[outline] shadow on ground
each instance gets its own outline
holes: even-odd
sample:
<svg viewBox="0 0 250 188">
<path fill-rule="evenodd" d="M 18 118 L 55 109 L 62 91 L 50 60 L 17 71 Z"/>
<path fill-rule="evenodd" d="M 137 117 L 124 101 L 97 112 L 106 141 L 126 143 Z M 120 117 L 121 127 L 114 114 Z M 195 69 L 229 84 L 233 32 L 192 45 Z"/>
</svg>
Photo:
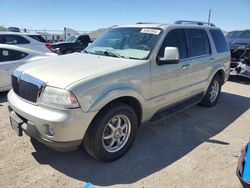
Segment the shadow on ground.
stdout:
<svg viewBox="0 0 250 188">
<path fill-rule="evenodd" d="M 189 109 L 172 116 L 156 124 L 146 125 L 140 128 L 135 142 L 129 152 L 123 158 L 111 163 L 104 163 L 96 161 L 90 157 L 83 149 L 68 153 L 61 153 L 50 150 L 37 142 L 32 142 L 36 151 L 32 154 L 37 161 L 42 164 L 47 164 L 64 174 L 81 181 L 91 182 L 96 185 L 108 186 L 118 184 L 126 184 L 135 182 L 156 172 L 170 165 L 187 154 L 195 148 L 204 142 L 209 142 L 212 144 L 222 144 L 226 147 L 230 147 L 230 143 L 211 139 L 210 138 L 221 132 L 246 111 L 250 108 L 250 99 L 245 97 L 240 96 L 227 93 L 222 93 L 218 104 L 212 108 L 204 108 L 199 106 L 195 106 Z"/>
<path fill-rule="evenodd" d="M 7 102 L 7 93 L 9 92 L 0 92 L 0 106 L 2 106 L 1 103 Z"/>
<path fill-rule="evenodd" d="M 238 83 L 248 85 L 250 85 L 250 78 L 240 76 L 234 75 L 230 75 L 229 80 L 229 81 Z"/>
</svg>

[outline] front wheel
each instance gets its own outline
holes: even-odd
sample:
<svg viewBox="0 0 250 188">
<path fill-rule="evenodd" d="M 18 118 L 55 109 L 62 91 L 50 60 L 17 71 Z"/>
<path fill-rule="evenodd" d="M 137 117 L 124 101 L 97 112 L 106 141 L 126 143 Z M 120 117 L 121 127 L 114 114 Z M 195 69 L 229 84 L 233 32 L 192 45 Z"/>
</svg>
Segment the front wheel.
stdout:
<svg viewBox="0 0 250 188">
<path fill-rule="evenodd" d="M 125 104 L 121 103 L 117 103 L 107 107 L 100 112 L 91 124 L 86 133 L 84 140 L 84 145 L 86 150 L 90 155 L 99 160 L 107 162 L 113 161 L 119 158 L 125 154 L 134 141 L 138 125 L 138 121 L 137 116 L 133 109 L 129 106 Z"/>
<path fill-rule="evenodd" d="M 210 84 L 205 95 L 200 104 L 200 105 L 208 107 L 210 107 L 214 106 L 217 102 L 219 98 L 221 91 L 221 79 L 219 75 L 215 75 Z"/>
</svg>

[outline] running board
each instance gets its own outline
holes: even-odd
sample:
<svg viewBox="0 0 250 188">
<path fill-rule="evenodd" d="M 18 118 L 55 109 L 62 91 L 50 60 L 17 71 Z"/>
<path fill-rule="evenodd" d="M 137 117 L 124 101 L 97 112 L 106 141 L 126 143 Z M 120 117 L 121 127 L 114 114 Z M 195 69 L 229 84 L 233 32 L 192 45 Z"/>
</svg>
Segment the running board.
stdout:
<svg viewBox="0 0 250 188">
<path fill-rule="evenodd" d="M 195 96 L 188 99 L 184 100 L 180 102 L 178 102 L 163 109 L 158 111 L 151 119 L 149 122 L 150 123 L 157 123 L 170 116 L 176 114 L 176 113 L 189 108 L 197 104 L 202 100 L 203 94 L 204 93 L 199 93 L 201 94 L 195 95 Z"/>
</svg>

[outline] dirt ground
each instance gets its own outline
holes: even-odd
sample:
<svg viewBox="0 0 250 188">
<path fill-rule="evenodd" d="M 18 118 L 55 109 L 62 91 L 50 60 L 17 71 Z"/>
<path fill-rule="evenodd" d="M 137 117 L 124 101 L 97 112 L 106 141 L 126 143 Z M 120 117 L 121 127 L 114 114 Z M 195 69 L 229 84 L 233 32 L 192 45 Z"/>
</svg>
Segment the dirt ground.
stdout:
<svg viewBox="0 0 250 188">
<path fill-rule="evenodd" d="M 31 143 L 29 137 L 25 136 L 19 138 L 11 128 L 8 117 L 6 97 L 6 93 L 0 93 L 0 187 L 3 188 L 11 187 L 15 188 L 20 187 L 77 187 L 81 188 L 86 182 L 90 182 L 96 187 L 152 187 L 156 188 L 173 187 L 184 188 L 193 187 L 209 187 L 213 188 L 222 187 L 240 187 L 240 184 L 235 174 L 235 171 L 241 148 L 247 142 L 250 137 L 250 80 L 234 77 L 223 86 L 221 97 L 218 104 L 212 108 L 204 108 L 199 106 L 195 106 L 170 117 L 157 124 L 146 125 L 139 129 L 136 141 L 128 153 L 121 159 L 112 163 L 104 163 L 98 162 L 91 158 L 87 154 L 82 148 L 76 151 L 68 153 L 61 153 L 53 151 L 34 141 Z"/>
</svg>

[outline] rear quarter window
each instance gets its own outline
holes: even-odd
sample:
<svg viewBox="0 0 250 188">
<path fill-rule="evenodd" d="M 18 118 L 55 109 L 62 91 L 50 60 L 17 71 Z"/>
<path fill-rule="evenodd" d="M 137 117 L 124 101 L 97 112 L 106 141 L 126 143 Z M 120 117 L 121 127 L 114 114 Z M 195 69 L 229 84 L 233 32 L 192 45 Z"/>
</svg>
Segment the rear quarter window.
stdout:
<svg viewBox="0 0 250 188">
<path fill-rule="evenodd" d="M 47 43 L 47 42 L 42 36 L 38 35 L 27 35 L 30 37 L 38 41 L 43 43 Z"/>
<path fill-rule="evenodd" d="M 216 49 L 217 52 L 220 53 L 221 53 L 229 51 L 229 47 L 227 42 L 224 36 L 224 35 L 221 30 L 217 29 L 213 29 L 209 30 L 214 42 Z"/>
</svg>

